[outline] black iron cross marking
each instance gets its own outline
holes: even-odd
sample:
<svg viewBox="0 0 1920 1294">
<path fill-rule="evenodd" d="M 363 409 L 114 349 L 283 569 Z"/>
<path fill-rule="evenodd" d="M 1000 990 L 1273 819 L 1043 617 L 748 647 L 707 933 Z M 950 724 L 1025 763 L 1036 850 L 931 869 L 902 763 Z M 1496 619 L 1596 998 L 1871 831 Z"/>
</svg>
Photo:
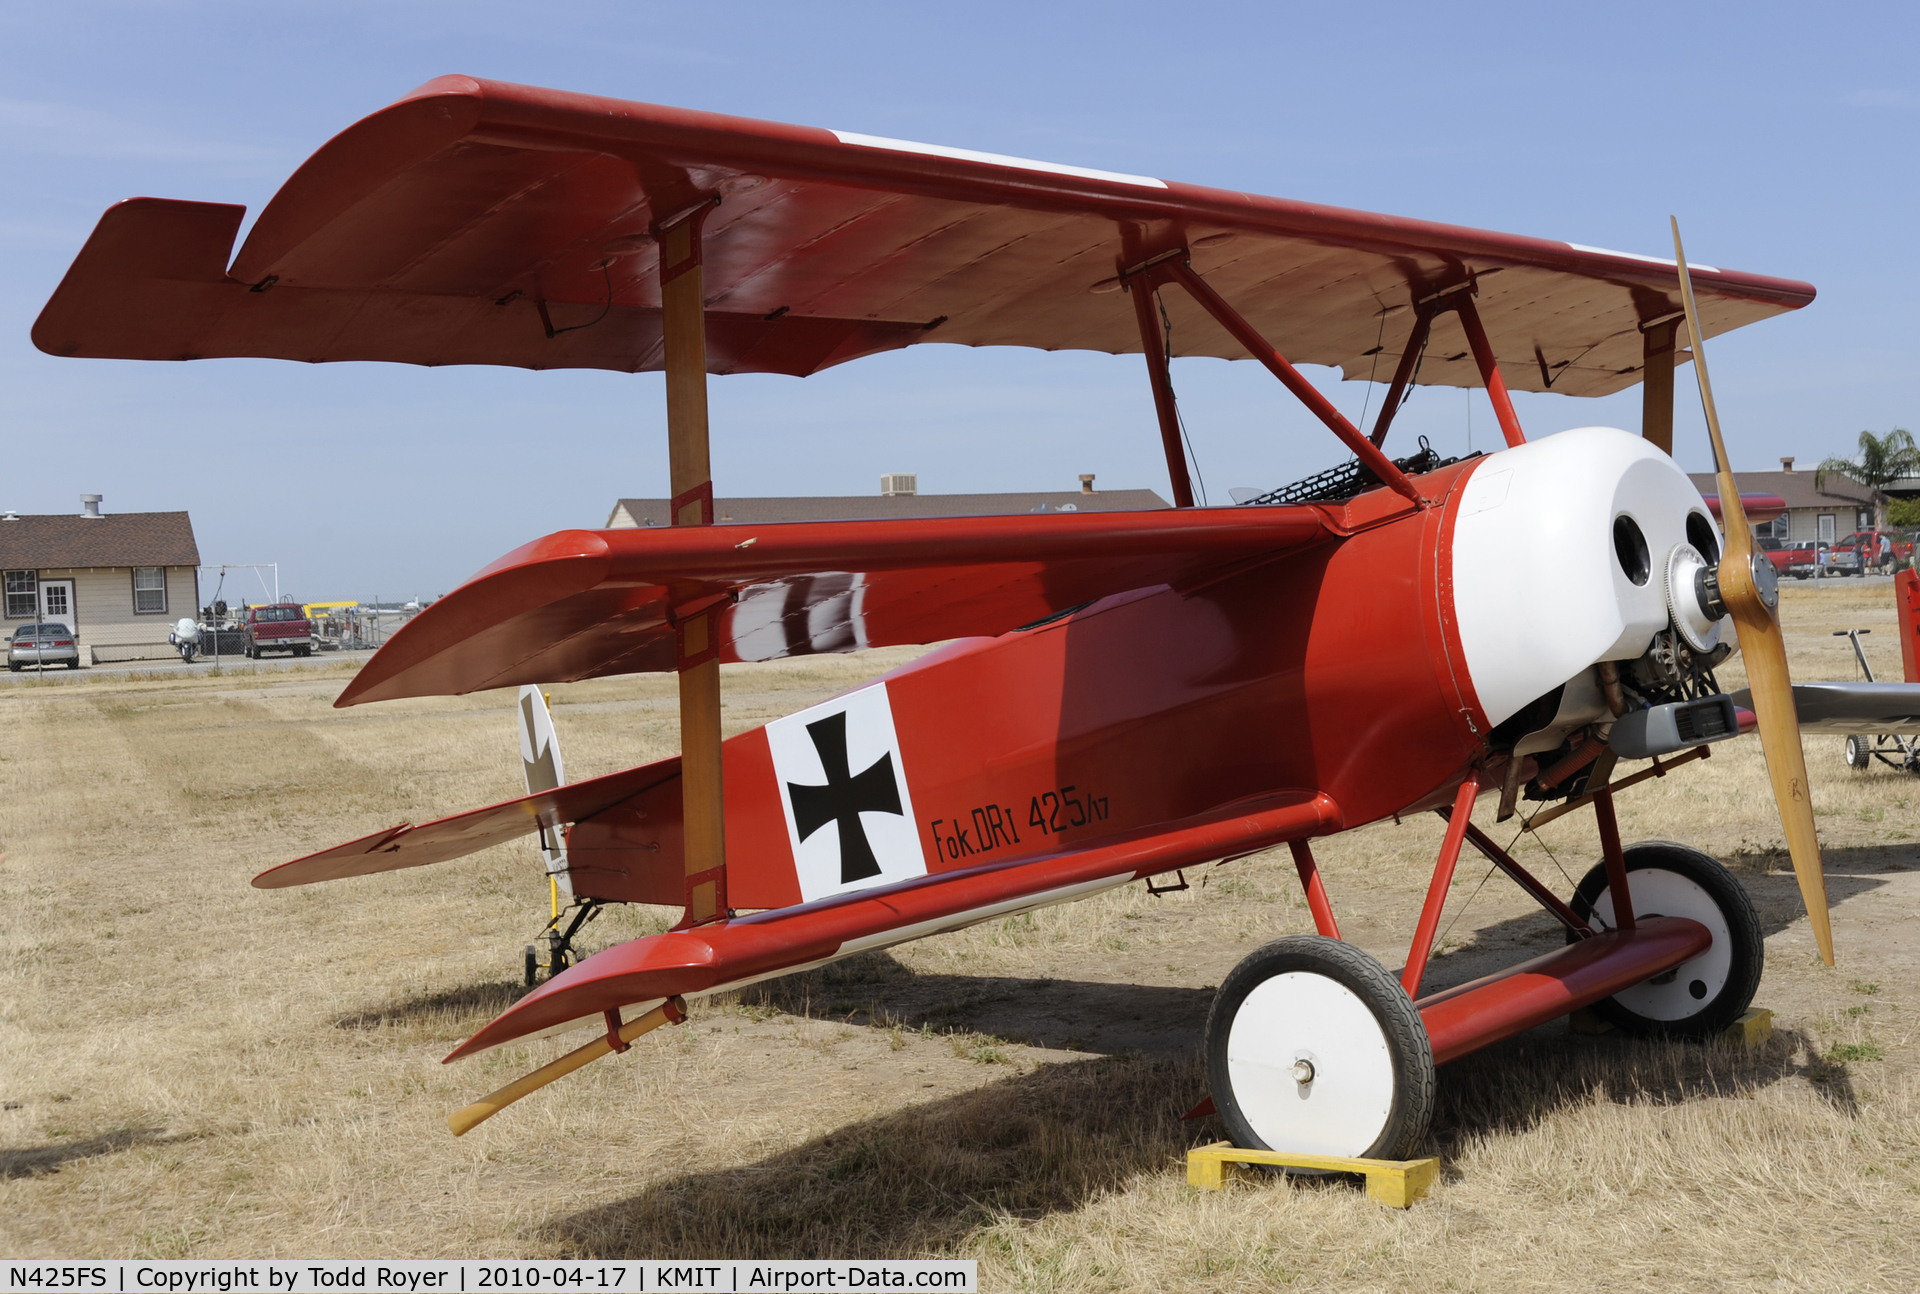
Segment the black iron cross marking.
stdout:
<svg viewBox="0 0 1920 1294">
<path fill-rule="evenodd" d="M 800 840 L 804 841 L 830 821 L 838 823 L 842 884 L 881 874 L 881 869 L 858 816 L 862 812 L 885 812 L 904 816 L 890 751 L 857 776 L 850 775 L 845 711 L 806 725 L 828 781 L 825 786 L 786 783 Z"/>
</svg>

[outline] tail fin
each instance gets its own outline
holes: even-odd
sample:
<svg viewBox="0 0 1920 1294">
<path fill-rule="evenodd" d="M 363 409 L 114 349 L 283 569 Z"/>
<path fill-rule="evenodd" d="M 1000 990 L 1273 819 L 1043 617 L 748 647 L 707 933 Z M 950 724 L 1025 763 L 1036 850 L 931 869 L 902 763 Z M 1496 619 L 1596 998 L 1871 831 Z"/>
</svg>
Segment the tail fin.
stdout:
<svg viewBox="0 0 1920 1294">
<path fill-rule="evenodd" d="M 554 789 L 565 783 L 565 771 L 547 699 L 538 686 L 529 685 L 520 687 L 518 697 L 519 745 L 528 794 L 535 794 Z M 542 830 L 540 848 L 548 872 L 559 892 L 569 904 L 574 901 L 565 843 L 557 828 Z"/>
</svg>

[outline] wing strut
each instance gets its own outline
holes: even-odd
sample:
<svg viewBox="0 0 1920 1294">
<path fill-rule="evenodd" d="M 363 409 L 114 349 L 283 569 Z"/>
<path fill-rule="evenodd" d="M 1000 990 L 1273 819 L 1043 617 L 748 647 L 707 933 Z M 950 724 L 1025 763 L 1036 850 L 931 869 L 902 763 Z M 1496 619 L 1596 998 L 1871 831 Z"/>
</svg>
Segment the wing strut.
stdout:
<svg viewBox="0 0 1920 1294">
<path fill-rule="evenodd" d="M 1170 378 L 1167 340 L 1157 313 L 1157 283 L 1143 282 L 1129 288 L 1134 303 L 1143 351 L 1147 365 L 1176 507 L 1193 507 L 1194 501 L 1175 400 Z"/>
<path fill-rule="evenodd" d="M 1508 447 L 1516 447 L 1526 442 L 1506 385 L 1473 299 L 1478 292 L 1476 280 L 1470 278 L 1416 300 L 1414 325 L 1402 352 L 1386 398 L 1369 439 L 1376 447 L 1382 444 L 1426 346 L 1434 319 L 1450 310 L 1457 314 Z M 1541 359 L 1543 375 L 1548 371 Z"/>
<path fill-rule="evenodd" d="M 693 585 L 669 591 L 676 637 L 682 752 L 686 925 L 697 925 L 727 916 L 719 660 L 720 635 L 709 616 L 724 605 Z M 714 518 L 709 439 L 702 230 L 714 202 L 708 201 L 658 228 L 673 525 L 712 525 Z"/>
<path fill-rule="evenodd" d="M 1164 281 L 1178 282 L 1253 358 L 1262 364 L 1355 454 L 1363 466 L 1379 480 L 1421 508 L 1426 504 L 1417 487 L 1280 354 L 1258 331 L 1190 267 L 1188 249 L 1181 248 L 1177 253 L 1156 258 L 1121 275 L 1123 283 L 1135 296 L 1144 334 L 1150 324 L 1151 293 Z M 1162 372 L 1156 368 L 1152 340 L 1143 335 L 1158 404 Z M 1163 440 L 1169 432 L 1164 410 L 1162 414 Z M 1163 343 L 1160 364 L 1165 364 Z M 1177 423 L 1171 430 L 1178 437 Z"/>
<path fill-rule="evenodd" d="M 1663 320 L 1641 325 L 1644 361 L 1643 396 L 1643 438 L 1672 456 L 1675 377 L 1674 355 L 1677 332 L 1682 316 L 1677 313 Z"/>
</svg>

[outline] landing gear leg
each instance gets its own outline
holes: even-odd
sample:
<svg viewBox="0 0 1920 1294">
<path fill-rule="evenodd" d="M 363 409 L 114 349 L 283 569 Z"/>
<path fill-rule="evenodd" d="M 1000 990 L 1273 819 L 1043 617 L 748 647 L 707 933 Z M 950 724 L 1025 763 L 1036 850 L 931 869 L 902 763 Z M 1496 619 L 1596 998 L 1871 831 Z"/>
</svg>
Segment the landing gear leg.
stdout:
<svg viewBox="0 0 1920 1294">
<path fill-rule="evenodd" d="M 562 914 L 556 915 L 544 933 L 547 946 L 546 976 L 551 980 L 580 959 L 572 944 L 573 939 L 583 926 L 595 918 L 604 905 L 597 899 L 585 899 L 574 910 L 574 916 L 563 931 L 558 927 Z M 528 984 L 533 985 L 540 965 L 535 945 L 527 945 Z"/>
</svg>

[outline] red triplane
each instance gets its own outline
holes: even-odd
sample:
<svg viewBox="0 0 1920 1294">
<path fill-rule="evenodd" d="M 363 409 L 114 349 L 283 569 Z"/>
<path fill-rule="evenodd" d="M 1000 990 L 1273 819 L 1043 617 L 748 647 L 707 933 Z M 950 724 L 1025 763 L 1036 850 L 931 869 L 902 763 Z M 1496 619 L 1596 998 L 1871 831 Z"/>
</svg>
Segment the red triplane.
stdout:
<svg viewBox="0 0 1920 1294">
<path fill-rule="evenodd" d="M 285 184 L 229 264 L 241 207 L 137 198 L 108 211 L 35 326 L 34 341 L 53 355 L 172 359 L 236 356 L 665 371 L 675 527 L 550 534 L 511 553 L 420 614 L 362 669 L 337 705 L 655 671 L 679 672 L 683 755 L 427 824 L 385 830 L 262 874 L 267 889 L 438 862 L 538 830 L 581 906 L 634 901 L 685 906 L 675 929 L 607 949 L 556 975 L 455 1050 L 454 1057 L 604 1014 L 608 1035 L 454 1117 L 459 1132 L 540 1084 L 680 1014 L 681 1000 L 1284 843 L 1290 847 L 1319 932 L 1266 944 L 1225 978 L 1206 1024 L 1211 1095 L 1237 1144 L 1336 1155 L 1402 1156 L 1427 1132 L 1438 1065 L 1586 1005 L 1640 1031 L 1702 1037 L 1743 1012 L 1761 976 L 1762 936 L 1744 890 L 1709 856 L 1673 845 L 1620 846 L 1612 801 L 1619 759 L 1692 758 L 1756 718 L 1822 955 L 1831 960 L 1826 904 L 1771 575 L 1737 500 L 1697 340 L 1810 302 L 1810 285 L 1694 265 L 1699 301 L 1672 261 L 955 149 L 448 76 L 432 82 L 332 139 Z M 800 374 L 922 341 L 1143 352 L 1176 502 L 1172 510 L 747 526 L 714 524 L 704 388 L 708 373 Z M 1176 354 L 1252 359 L 1268 368 L 1352 453 L 1349 464 L 1241 507 L 1194 508 L 1168 362 Z M 1404 970 L 1396 974 L 1342 941 L 1308 842 L 1395 815 L 1433 810 L 1449 824 Z M 1426 998 L 1420 985 L 1457 856 L 1470 842 L 1566 925 L 1566 948 Z M 955 640 L 872 684 L 721 742 L 718 664 Z M 1480 794 L 1543 817 L 1592 806 L 1605 858 L 1563 901 L 1469 822 Z M 1381 449 L 1413 382 L 1486 387 L 1508 447 L 1459 462 Z M 1670 456 L 1676 339 L 1690 338 L 1719 466 L 1725 531 Z M 1598 396 L 1645 381 L 1644 435 L 1591 427 L 1527 441 L 1508 388 Z M 1287 358 L 1392 378 L 1371 431 L 1355 428 Z M 1749 715 L 1714 680 L 1737 629 L 1755 694 Z"/>
</svg>

